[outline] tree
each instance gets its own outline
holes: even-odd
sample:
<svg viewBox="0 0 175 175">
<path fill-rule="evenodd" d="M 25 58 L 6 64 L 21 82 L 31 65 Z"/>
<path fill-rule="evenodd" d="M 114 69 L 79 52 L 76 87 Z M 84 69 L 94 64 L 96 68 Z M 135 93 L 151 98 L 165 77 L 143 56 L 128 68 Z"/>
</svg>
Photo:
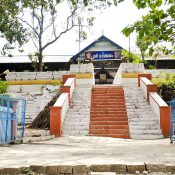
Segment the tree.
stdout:
<svg viewBox="0 0 175 175">
<path fill-rule="evenodd" d="M 19 26 L 17 31 L 18 33 L 13 33 L 12 37 L 16 37 L 19 34 L 25 38 L 25 41 L 32 40 L 35 46 L 36 50 L 32 56 L 37 57 L 39 65 L 39 70 L 42 71 L 43 69 L 43 53 L 45 49 L 54 43 L 64 34 L 69 31 L 74 27 L 80 24 L 84 25 L 85 21 L 86 21 L 86 25 L 92 25 L 93 23 L 94 17 L 92 17 L 88 14 L 87 20 L 83 19 L 85 18 L 84 11 L 91 11 L 96 8 L 96 9 L 105 8 L 111 5 L 117 5 L 118 2 L 122 2 L 124 0 L 104 0 L 100 1 L 90 0 L 79 0 L 81 1 L 73 0 L 32 0 L 34 1 L 28 0 L 12 0 L 13 4 L 7 8 L 11 8 L 10 9 L 15 7 L 16 10 L 9 12 L 12 17 L 13 15 L 12 22 Z M 60 7 L 63 3 L 67 3 L 68 10 L 66 20 L 61 25 L 60 23 L 62 19 L 60 18 L 64 11 Z M 4 35 L 4 37 L 8 37 L 5 33 L 5 31 L 0 30 Z M 22 41 L 19 45 L 23 45 Z"/>
<path fill-rule="evenodd" d="M 143 16 L 141 21 L 138 21 L 133 24 L 128 26 L 124 28 L 122 32 L 123 32 L 125 36 L 128 36 L 135 31 L 138 35 L 138 41 L 139 39 L 141 43 L 141 47 L 144 51 L 149 50 L 149 54 L 152 55 L 154 52 L 157 45 L 161 43 L 165 43 L 170 45 L 170 47 L 166 47 L 166 49 L 162 50 L 165 54 L 172 53 L 174 52 L 175 48 L 174 44 L 175 42 L 175 0 L 153 0 L 155 1 L 147 0 L 133 0 L 134 3 L 139 9 L 144 8 L 149 8 L 149 11 L 147 15 Z"/>
<path fill-rule="evenodd" d="M 26 41 L 26 37 L 23 34 L 25 31 L 22 26 L 18 21 L 16 18 L 16 16 L 19 12 L 18 0 L 0 0 L 0 37 L 3 38 L 4 38 L 9 42 L 5 44 L 2 50 L 2 54 L 6 54 L 7 49 L 13 49 L 16 44 L 18 44 L 19 49 Z"/>
</svg>

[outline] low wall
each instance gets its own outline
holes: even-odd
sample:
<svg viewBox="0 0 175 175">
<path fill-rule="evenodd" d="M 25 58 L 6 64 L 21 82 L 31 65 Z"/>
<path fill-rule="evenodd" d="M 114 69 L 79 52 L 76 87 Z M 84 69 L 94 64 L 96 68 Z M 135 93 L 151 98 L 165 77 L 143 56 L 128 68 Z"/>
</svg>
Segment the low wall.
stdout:
<svg viewBox="0 0 175 175">
<path fill-rule="evenodd" d="M 68 78 L 65 83 L 61 88 L 61 93 L 62 93 L 59 97 L 54 105 L 50 107 L 50 132 L 51 134 L 57 136 L 55 137 L 60 137 L 62 132 L 62 125 L 67 111 L 70 104 L 70 102 L 72 98 L 73 93 L 76 87 L 76 82 L 75 78 Z"/>
<path fill-rule="evenodd" d="M 77 65 L 79 64 L 74 64 L 70 66 L 70 71 L 59 71 L 37 72 L 9 72 L 6 76 L 6 80 L 8 81 L 12 81 L 29 80 L 62 80 L 62 76 L 65 75 L 73 74 L 76 75 L 76 78 L 81 79 L 81 78 L 85 78 L 90 79 L 88 78 L 93 78 L 94 68 L 92 63 L 88 64 L 83 64 Z"/>
<path fill-rule="evenodd" d="M 70 67 L 70 72 L 73 73 L 93 73 L 94 69 L 93 64 L 91 63 L 87 64 L 71 64 Z"/>
<path fill-rule="evenodd" d="M 50 71 L 46 72 L 9 72 L 6 77 L 6 80 L 9 81 L 24 80 L 56 80 L 61 79 L 63 74 L 67 74 L 67 71 L 60 71 L 56 72 L 58 71 L 51 72 L 53 71 Z"/>
<path fill-rule="evenodd" d="M 152 92 L 157 92 L 157 85 L 153 84 L 150 80 L 145 77 L 140 77 L 140 86 L 143 91 L 146 98 L 149 103 L 149 93 Z"/>
<path fill-rule="evenodd" d="M 140 78 L 140 86 L 144 93 L 147 100 L 152 108 L 154 112 L 157 116 L 159 118 L 159 122 L 161 130 L 162 130 L 162 134 L 164 137 L 168 137 L 170 134 L 170 108 L 162 98 L 158 95 L 157 90 L 157 85 L 153 84 L 150 80 L 142 75 L 143 76 L 142 78 L 140 74 L 140 77 L 138 77 L 138 82 Z"/>
<path fill-rule="evenodd" d="M 163 73 L 174 73 L 175 75 L 175 69 L 155 69 L 151 70 L 146 70 L 143 72 L 147 73 L 152 74 L 152 77 L 157 77 L 158 74 Z"/>
<path fill-rule="evenodd" d="M 144 71 L 144 64 L 142 63 L 121 63 L 122 67 L 122 73 L 139 73 Z"/>
<path fill-rule="evenodd" d="M 61 130 L 62 126 L 67 110 L 69 106 L 69 94 L 67 93 L 62 93 L 59 97 L 55 104 L 53 105 L 55 106 L 50 107 L 50 133 L 51 135 L 55 135 L 56 137 L 60 137 L 61 135 Z"/>
<path fill-rule="evenodd" d="M 165 102 L 157 93 L 158 92 L 150 92 L 149 97 L 150 101 L 150 105 L 154 111 L 157 116 L 159 117 L 160 127 L 162 130 L 162 134 L 166 137 L 168 137 L 170 134 L 170 108 Z"/>
<path fill-rule="evenodd" d="M 8 94 L 12 97 L 16 97 L 23 98 L 23 96 L 26 100 L 26 111 L 25 118 L 27 124 L 31 123 L 44 108 L 52 99 L 58 92 L 58 90 L 60 87 L 60 85 L 45 85 L 41 84 L 43 85 L 10 85 L 8 88 Z"/>
<path fill-rule="evenodd" d="M 138 87 L 140 87 L 140 79 L 141 77 L 145 77 L 150 80 L 152 79 L 152 74 L 148 74 L 144 73 L 145 74 L 138 74 L 138 78 L 137 76 L 138 80 Z"/>
</svg>

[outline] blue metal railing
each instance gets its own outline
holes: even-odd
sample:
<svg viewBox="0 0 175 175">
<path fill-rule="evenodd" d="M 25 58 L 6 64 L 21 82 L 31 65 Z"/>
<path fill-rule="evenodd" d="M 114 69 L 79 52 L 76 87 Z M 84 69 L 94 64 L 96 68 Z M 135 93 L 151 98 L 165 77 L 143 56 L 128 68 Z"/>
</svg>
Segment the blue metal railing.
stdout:
<svg viewBox="0 0 175 175">
<path fill-rule="evenodd" d="M 174 143 L 173 142 L 175 139 L 175 100 L 171 101 L 170 102 L 171 111 L 170 118 L 170 143 Z"/>
<path fill-rule="evenodd" d="M 18 140 L 22 140 L 22 139 L 24 135 L 25 121 L 25 117 L 26 103 L 25 99 L 13 98 L 12 98 L 8 96 L 0 96 L 0 144 L 8 144 L 6 143 L 14 142 Z"/>
</svg>

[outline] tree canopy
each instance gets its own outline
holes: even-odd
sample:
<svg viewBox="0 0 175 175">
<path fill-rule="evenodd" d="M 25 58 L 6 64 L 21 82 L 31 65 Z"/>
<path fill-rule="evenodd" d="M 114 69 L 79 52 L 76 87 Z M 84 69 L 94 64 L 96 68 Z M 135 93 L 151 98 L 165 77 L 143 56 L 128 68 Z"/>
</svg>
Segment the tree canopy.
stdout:
<svg viewBox="0 0 175 175">
<path fill-rule="evenodd" d="M 0 0 L 0 37 L 3 38 L 4 38 L 9 42 L 5 44 L 2 51 L 5 55 L 6 51 L 6 49 L 11 49 L 14 47 L 13 44 L 18 44 L 18 47 L 20 47 L 26 42 L 26 38 L 23 34 L 25 31 L 23 27 L 16 18 L 16 16 L 19 12 L 19 10 L 20 10 L 18 5 L 19 1 L 17 0 Z"/>
<path fill-rule="evenodd" d="M 36 57 L 39 64 L 38 68 L 41 72 L 43 69 L 43 53 L 45 49 L 54 43 L 64 34 L 69 31 L 74 27 L 78 25 L 84 25 L 85 22 L 87 26 L 93 24 L 94 17 L 89 14 L 84 15 L 84 11 L 90 12 L 95 9 L 105 8 L 112 5 L 116 5 L 124 0 L 103 0 L 99 1 L 93 0 L 79 0 L 81 1 L 73 0 L 33 0 L 35 1 L 27 0 L 0 0 L 0 29 L 1 37 L 5 38 L 9 43 L 3 48 L 4 54 L 7 48 L 13 48 L 11 44 L 18 43 L 19 47 L 23 45 L 31 39 L 36 49 L 30 56 L 31 60 L 33 56 Z M 68 9 L 65 13 L 61 7 L 63 3 L 67 4 Z M 67 15 L 63 22 L 62 18 L 62 14 L 64 13 Z"/>
<path fill-rule="evenodd" d="M 162 52 L 166 54 L 170 53 L 174 53 L 175 49 L 174 42 L 175 44 L 175 0 L 133 0 L 134 4 L 140 9 L 147 8 L 149 9 L 148 15 L 142 16 L 142 20 L 138 21 L 135 22 L 135 23 L 124 28 L 122 32 L 126 35 L 124 36 L 128 36 L 135 31 L 138 35 L 137 41 L 141 50 L 144 51 L 149 50 L 149 54 L 152 55 L 154 52 L 157 45 L 161 43 L 167 47 L 162 47 Z"/>
</svg>

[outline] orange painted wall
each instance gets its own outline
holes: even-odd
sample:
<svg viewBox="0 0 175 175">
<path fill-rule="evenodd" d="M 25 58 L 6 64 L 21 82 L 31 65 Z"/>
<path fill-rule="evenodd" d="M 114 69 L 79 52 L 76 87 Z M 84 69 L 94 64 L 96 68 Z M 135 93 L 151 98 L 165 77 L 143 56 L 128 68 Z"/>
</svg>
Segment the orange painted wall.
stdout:
<svg viewBox="0 0 175 175">
<path fill-rule="evenodd" d="M 153 84 L 149 85 L 147 85 L 147 100 L 149 104 L 149 93 L 152 92 L 157 92 L 157 85 Z"/>
<path fill-rule="evenodd" d="M 61 117 L 62 107 L 57 107 L 51 106 L 50 109 L 50 133 L 51 135 L 55 135 L 56 137 L 60 137 L 61 135 Z"/>
<path fill-rule="evenodd" d="M 163 136 L 166 137 L 170 136 L 170 106 L 161 106 L 160 109 L 160 128 L 161 126 Z"/>
<path fill-rule="evenodd" d="M 70 74 L 68 75 L 64 75 L 62 76 L 63 84 L 67 81 L 68 78 L 76 78 L 76 75 L 74 74 Z"/>
<path fill-rule="evenodd" d="M 138 74 L 138 87 L 140 87 L 140 79 L 141 77 L 145 77 L 150 80 L 152 79 L 152 74 Z"/>
</svg>

